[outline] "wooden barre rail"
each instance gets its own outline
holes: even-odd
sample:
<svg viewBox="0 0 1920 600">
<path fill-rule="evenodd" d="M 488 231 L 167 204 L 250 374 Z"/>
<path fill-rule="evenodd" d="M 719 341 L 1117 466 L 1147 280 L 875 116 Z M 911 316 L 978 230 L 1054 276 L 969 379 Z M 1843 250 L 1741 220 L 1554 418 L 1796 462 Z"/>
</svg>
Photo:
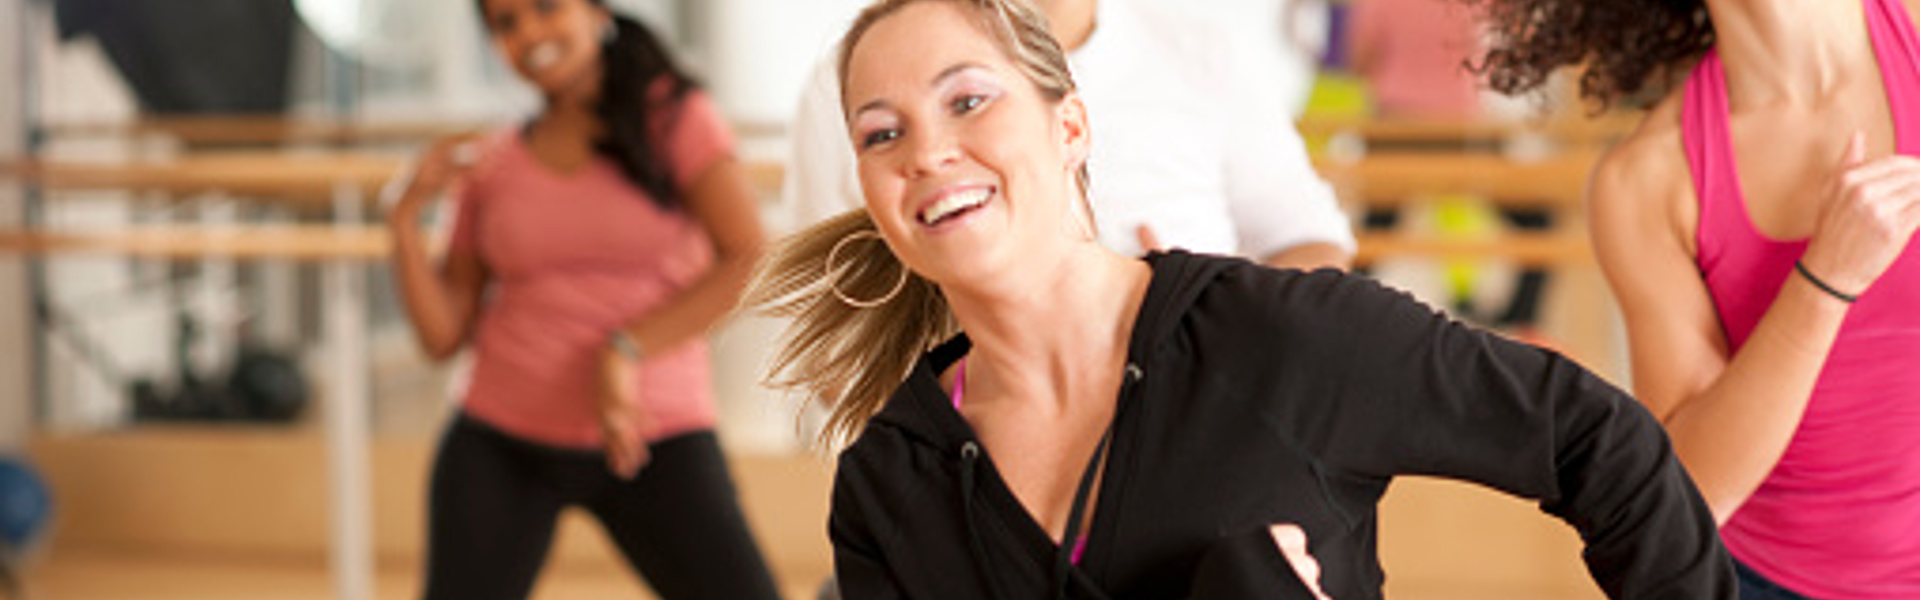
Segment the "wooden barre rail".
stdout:
<svg viewBox="0 0 1920 600">
<path fill-rule="evenodd" d="M 367 261 L 384 261 L 392 248 L 387 230 L 377 226 L 282 225 L 248 226 L 157 225 L 85 231 L 0 230 L 0 253 L 125 255 L 175 259 L 225 257 L 246 260 L 285 260 L 311 262 L 343 259 Z M 1557 233 L 1511 234 L 1487 239 L 1463 240 L 1392 233 L 1368 233 L 1358 236 L 1357 264 L 1369 264 L 1394 257 L 1462 258 L 1509 260 L 1532 266 L 1592 264 L 1593 256 L 1584 235 Z"/>
<path fill-rule="evenodd" d="M 1370 155 L 1351 163 L 1317 158 L 1315 167 L 1346 201 L 1373 206 L 1396 205 L 1439 194 L 1478 194 L 1501 206 L 1523 206 L 1577 208 L 1583 204 L 1587 177 L 1598 155 L 1593 153 L 1572 153 L 1535 161 L 1521 161 L 1495 155 L 1448 153 L 1390 153 Z"/>
<path fill-rule="evenodd" d="M 328 144 L 419 142 L 445 136 L 492 130 L 501 127 L 501 123 L 435 119 L 408 120 L 313 117 L 267 115 L 147 117 L 125 122 L 81 122 L 49 124 L 48 132 L 57 137 L 120 137 L 159 136 L 191 144 L 323 143 Z M 1305 116 L 1294 123 L 1301 134 L 1310 138 L 1351 132 L 1364 138 L 1412 141 L 1473 141 L 1533 135 L 1580 143 L 1615 140 L 1629 133 L 1642 116 L 1638 113 L 1618 112 L 1591 118 L 1578 115 L 1559 115 L 1520 119 L 1439 119 L 1356 116 Z M 787 132 L 783 124 L 767 122 L 738 121 L 731 124 L 737 136 L 782 136 Z"/>
<path fill-rule="evenodd" d="M 342 185 L 351 186 L 366 202 L 374 202 L 382 188 L 405 168 L 406 158 L 392 155 L 343 152 L 312 154 L 252 151 L 246 152 L 195 153 L 183 158 L 161 162 L 96 163 L 67 161 L 22 161 L 0 162 L 0 178 L 14 179 L 51 191 L 123 190 L 188 195 L 219 192 L 246 198 L 309 208 L 325 208 Z M 752 185 L 764 192 L 777 194 L 784 171 L 782 164 L 751 160 L 741 165 Z"/>
<path fill-rule="evenodd" d="M 1594 264 L 1595 260 L 1586 236 L 1566 233 L 1516 233 L 1480 240 L 1449 239 L 1430 236 L 1416 236 L 1394 233 L 1367 233 L 1359 235 L 1355 263 L 1359 265 L 1370 265 L 1387 259 L 1408 257 L 1454 259 L 1486 259 L 1511 261 L 1528 267 L 1582 266 Z"/>
<path fill-rule="evenodd" d="M 343 185 L 370 200 L 403 166 L 404 158 L 356 153 L 336 153 L 312 155 L 271 152 L 234 152 L 230 153 L 202 153 L 163 162 L 96 163 L 65 161 L 17 161 L 0 164 L 0 177 L 17 178 L 24 183 L 55 191 L 108 190 L 150 191 L 179 195 L 225 193 L 317 208 L 326 206 Z"/>
<path fill-rule="evenodd" d="M 1535 135 L 1556 142 L 1579 144 L 1603 144 L 1623 138 L 1630 133 L 1643 116 L 1638 113 L 1621 112 L 1590 118 L 1574 116 L 1555 116 L 1542 119 L 1506 120 L 1484 119 L 1442 119 L 1308 116 L 1296 121 L 1297 130 L 1305 137 L 1314 138 L 1345 134 L 1356 135 L 1367 141 L 1434 143 L 1498 141 Z"/>
<path fill-rule="evenodd" d="M 198 153 L 165 162 L 98 163 L 39 161 L 0 162 L 0 178 L 10 178 L 51 191 L 114 190 L 150 191 L 178 195 L 224 192 L 247 200 L 272 202 L 313 209 L 327 209 L 344 187 L 366 202 L 374 202 L 382 188 L 404 168 L 405 157 L 359 153 L 296 154 L 252 151 L 246 152 Z M 1480 195 L 1501 206 L 1576 208 L 1583 203 L 1585 181 L 1597 154 L 1580 151 L 1535 161 L 1515 160 L 1496 155 L 1461 153 L 1376 153 L 1351 162 L 1317 159 L 1315 167 L 1347 202 L 1373 206 L 1397 205 L 1438 194 L 1465 193 Z M 778 194 L 785 169 L 778 161 L 746 161 L 741 166 L 754 187 L 769 197 Z"/>
<path fill-rule="evenodd" d="M 88 231 L 0 230 L 0 252 L 48 255 L 59 254 L 126 255 L 151 258 L 192 259 L 221 257 L 248 260 L 286 260 L 300 262 L 315 262 L 339 260 L 383 261 L 391 250 L 388 232 L 382 227 L 341 227 L 322 225 L 206 226 L 175 226 L 157 225 Z"/>
<path fill-rule="evenodd" d="M 447 136 L 500 130 L 509 123 L 427 119 L 423 120 L 364 119 L 267 115 L 230 115 L 226 116 L 178 116 L 141 118 L 124 122 L 81 122 L 55 123 L 48 126 L 49 133 L 56 137 L 161 137 L 189 144 L 220 145 L 250 145 L 290 143 L 335 144 L 420 143 Z M 730 124 L 734 133 L 740 136 L 784 135 L 784 126 L 776 123 L 737 121 Z"/>
</svg>

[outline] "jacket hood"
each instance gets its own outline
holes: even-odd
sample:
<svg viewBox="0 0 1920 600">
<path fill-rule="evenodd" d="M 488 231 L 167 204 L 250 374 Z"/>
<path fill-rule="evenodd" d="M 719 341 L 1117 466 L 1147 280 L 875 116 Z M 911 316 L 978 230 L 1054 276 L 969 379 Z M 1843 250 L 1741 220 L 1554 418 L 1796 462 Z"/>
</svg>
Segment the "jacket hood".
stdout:
<svg viewBox="0 0 1920 600">
<path fill-rule="evenodd" d="M 945 455 L 958 459 L 962 445 L 976 439 L 971 427 L 952 407 L 952 400 L 938 384 L 938 376 L 970 350 L 970 340 L 964 332 L 921 356 L 900 387 L 868 426 L 881 425 L 900 429 L 917 442 L 935 446 Z M 1181 250 L 1154 252 L 1143 258 L 1151 267 L 1151 280 L 1138 312 L 1128 350 L 1129 366 L 1143 363 L 1159 344 L 1178 330 L 1183 314 L 1189 310 L 1205 290 L 1208 284 L 1233 263 L 1229 261 L 1209 260 Z"/>
</svg>

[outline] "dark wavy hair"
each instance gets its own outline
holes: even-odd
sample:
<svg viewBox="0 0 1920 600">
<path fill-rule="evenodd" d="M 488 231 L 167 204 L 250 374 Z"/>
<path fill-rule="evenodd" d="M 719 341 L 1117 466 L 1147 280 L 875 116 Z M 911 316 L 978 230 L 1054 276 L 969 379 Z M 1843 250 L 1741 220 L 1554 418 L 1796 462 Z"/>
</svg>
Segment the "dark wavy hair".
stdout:
<svg viewBox="0 0 1920 600">
<path fill-rule="evenodd" d="M 697 88 L 697 83 L 675 65 L 661 42 L 640 22 L 610 10 L 615 33 L 603 46 L 602 60 L 604 67 L 601 95 L 596 110 L 607 130 L 607 137 L 596 145 L 597 150 L 615 160 L 627 176 L 643 188 L 663 207 L 672 208 L 680 204 L 680 195 L 672 179 L 666 162 L 670 158 L 656 154 L 655 137 L 667 135 L 677 123 L 677 114 L 667 114 L 658 127 L 652 127 L 657 111 L 678 111 L 685 94 Z M 665 81 L 665 94 L 649 96 L 655 81 Z M 596 4 L 604 6 L 604 0 L 590 0 Z"/>
<path fill-rule="evenodd" d="M 677 123 L 677 112 L 685 95 L 700 85 L 677 66 L 659 38 L 638 21 L 608 7 L 605 0 L 585 0 L 609 12 L 612 19 L 612 33 L 601 44 L 603 74 L 595 112 L 606 129 L 606 137 L 595 142 L 595 150 L 613 160 L 625 176 L 643 189 L 663 208 L 678 208 L 683 199 L 672 179 L 667 156 L 658 152 L 656 136 L 665 136 Z M 486 0 L 476 0 L 483 6 Z"/>
<path fill-rule="evenodd" d="M 1556 69 L 1568 66 L 1585 66 L 1579 82 L 1580 95 L 1604 109 L 1643 92 L 1665 90 L 1679 70 L 1690 64 L 1714 44 L 1715 34 L 1703 0 L 1458 0 L 1477 9 L 1482 9 L 1492 38 L 1484 56 L 1469 68 L 1485 77 L 1490 87 L 1508 95 L 1524 94 L 1541 86 Z"/>
</svg>

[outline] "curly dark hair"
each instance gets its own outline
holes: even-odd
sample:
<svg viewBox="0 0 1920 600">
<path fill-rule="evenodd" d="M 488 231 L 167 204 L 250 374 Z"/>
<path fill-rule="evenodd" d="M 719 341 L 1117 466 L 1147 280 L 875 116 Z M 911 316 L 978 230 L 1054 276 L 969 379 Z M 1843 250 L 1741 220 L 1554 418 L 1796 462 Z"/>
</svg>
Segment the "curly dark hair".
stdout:
<svg viewBox="0 0 1920 600">
<path fill-rule="evenodd" d="M 1471 7 L 1482 10 L 1492 38 L 1484 56 L 1469 68 L 1486 78 L 1491 88 L 1509 95 L 1520 95 L 1540 87 L 1555 70 L 1567 66 L 1586 66 L 1579 83 L 1580 96 L 1598 104 L 1602 110 L 1646 90 L 1664 89 L 1678 69 L 1688 65 L 1712 46 L 1716 37 L 1703 0 L 1458 0 Z"/>
</svg>

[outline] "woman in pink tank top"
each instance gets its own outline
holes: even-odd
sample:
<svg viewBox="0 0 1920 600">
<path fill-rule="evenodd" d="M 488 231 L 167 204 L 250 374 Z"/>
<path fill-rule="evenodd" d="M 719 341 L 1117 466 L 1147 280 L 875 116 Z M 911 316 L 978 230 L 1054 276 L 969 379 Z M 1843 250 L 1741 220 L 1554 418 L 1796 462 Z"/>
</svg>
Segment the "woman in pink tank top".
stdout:
<svg viewBox="0 0 1920 600">
<path fill-rule="evenodd" d="M 1560 67 L 1584 66 L 1581 95 L 1602 107 L 1652 92 L 1666 93 L 1635 132 L 1601 160 L 1590 183 L 1595 248 L 1626 318 L 1636 395 L 1665 423 L 1674 446 L 1719 520 L 1723 539 L 1741 568 L 1743 598 L 1920 599 L 1920 244 L 1912 243 L 1920 212 L 1920 113 L 1920 54 L 1908 5 L 1899 0 L 1486 0 L 1496 39 L 1484 61 L 1495 87 L 1512 94 L 1532 90 Z M 1664 87 L 1690 72 L 1684 86 Z"/>
<path fill-rule="evenodd" d="M 517 600 L 529 596 L 563 509 L 576 506 L 596 518 L 635 571 L 664 599 L 727 598 L 774 600 L 779 593 L 746 525 L 716 438 L 704 334 L 733 307 L 763 243 L 753 198 L 732 152 L 732 137 L 717 109 L 640 23 L 610 11 L 601 0 L 477 0 L 493 45 L 515 72 L 544 95 L 545 106 L 532 120 L 485 137 L 444 140 L 426 153 L 387 218 L 394 238 L 393 268 L 418 340 L 434 359 L 468 351 L 472 365 L 458 391 L 461 408 L 441 439 L 430 476 L 424 598 Z M 418 223 L 422 210 L 451 187 L 452 241 L 437 265 L 428 257 Z"/>
</svg>

